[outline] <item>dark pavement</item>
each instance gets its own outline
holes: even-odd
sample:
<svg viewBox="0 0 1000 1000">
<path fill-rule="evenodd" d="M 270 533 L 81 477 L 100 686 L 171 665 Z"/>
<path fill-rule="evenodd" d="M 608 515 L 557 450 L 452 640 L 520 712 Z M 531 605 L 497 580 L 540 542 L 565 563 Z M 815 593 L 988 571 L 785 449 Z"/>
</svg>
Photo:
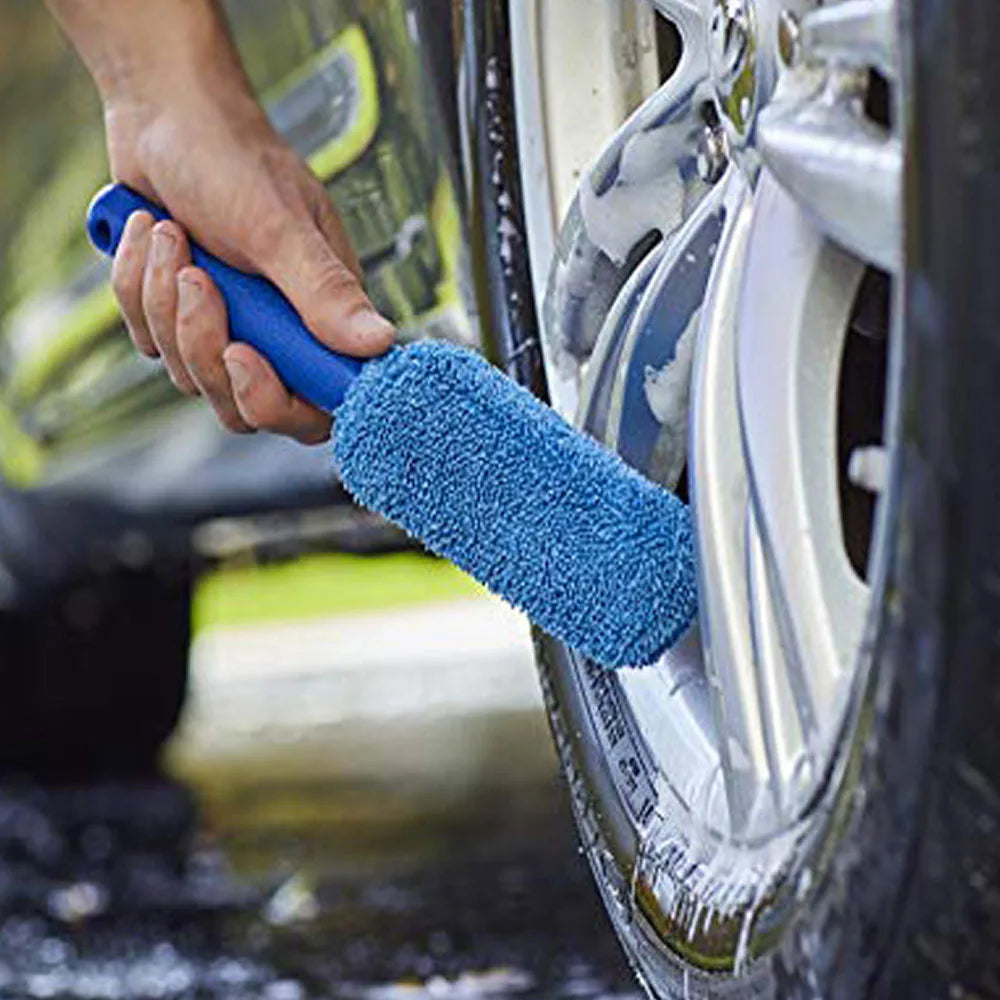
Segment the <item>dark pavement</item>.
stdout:
<svg viewBox="0 0 1000 1000">
<path fill-rule="evenodd" d="M 178 754 L 177 776 L 58 790 L 7 784 L 0 797 L 0 998 L 156 998 L 302 1000 L 325 997 L 370 1000 L 468 1000 L 481 997 L 566 998 L 637 996 L 638 989 L 625 965 L 576 846 L 566 799 L 538 710 L 505 711 L 345 722 L 286 740 L 236 741 L 216 757 Z"/>
</svg>

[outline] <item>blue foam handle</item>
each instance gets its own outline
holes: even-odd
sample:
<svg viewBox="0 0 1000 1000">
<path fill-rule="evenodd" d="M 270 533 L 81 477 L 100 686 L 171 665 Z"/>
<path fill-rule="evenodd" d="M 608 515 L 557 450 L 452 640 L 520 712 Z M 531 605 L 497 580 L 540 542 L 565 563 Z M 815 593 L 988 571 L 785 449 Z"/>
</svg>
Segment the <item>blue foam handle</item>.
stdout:
<svg viewBox="0 0 1000 1000">
<path fill-rule="evenodd" d="M 269 281 L 230 266 L 192 242 L 191 253 L 193 263 L 207 272 L 218 287 L 226 303 L 231 336 L 250 345 L 266 357 L 288 389 L 326 411 L 331 413 L 340 406 L 348 389 L 363 369 L 365 362 L 333 351 L 321 344 L 309 331 L 287 298 Z M 88 211 L 87 230 L 94 247 L 110 257 L 116 253 L 127 221 L 134 211 L 145 210 L 158 220 L 171 218 L 165 210 L 127 187 L 116 184 L 105 188 L 95 196 Z"/>
</svg>

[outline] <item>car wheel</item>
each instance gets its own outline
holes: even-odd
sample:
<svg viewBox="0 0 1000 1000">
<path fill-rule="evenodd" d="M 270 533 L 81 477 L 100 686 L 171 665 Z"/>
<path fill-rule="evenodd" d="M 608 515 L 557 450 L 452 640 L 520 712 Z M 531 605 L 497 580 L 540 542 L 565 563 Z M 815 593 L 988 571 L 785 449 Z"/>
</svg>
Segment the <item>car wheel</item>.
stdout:
<svg viewBox="0 0 1000 1000">
<path fill-rule="evenodd" d="M 972 1 L 845 0 L 835 3 L 734 0 L 497 0 L 465 8 L 473 193 L 485 216 L 482 267 L 499 355 L 509 371 L 651 478 L 691 499 L 698 536 L 700 623 L 655 666 L 612 674 L 542 634 L 536 634 L 541 678 L 585 853 L 614 926 L 641 980 L 655 997 L 827 997 L 989 995 L 997 993 L 997 869 L 987 845 L 1000 817 L 995 620 L 1000 543 L 992 524 L 1000 438 L 983 414 L 994 398 L 1000 350 L 991 334 L 1000 312 L 986 262 L 995 259 L 996 68 L 986 55 L 1000 12 Z"/>
</svg>

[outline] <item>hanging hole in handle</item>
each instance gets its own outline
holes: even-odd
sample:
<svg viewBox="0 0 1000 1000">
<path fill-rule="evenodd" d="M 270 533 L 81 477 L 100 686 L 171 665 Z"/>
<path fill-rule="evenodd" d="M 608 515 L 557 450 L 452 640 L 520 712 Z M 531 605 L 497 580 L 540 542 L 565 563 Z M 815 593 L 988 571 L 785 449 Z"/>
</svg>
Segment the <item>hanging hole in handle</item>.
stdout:
<svg viewBox="0 0 1000 1000">
<path fill-rule="evenodd" d="M 92 222 L 90 229 L 90 233 L 92 241 L 97 249 L 104 253 L 108 253 L 112 244 L 113 238 L 112 228 L 107 219 L 99 218 Z"/>
</svg>

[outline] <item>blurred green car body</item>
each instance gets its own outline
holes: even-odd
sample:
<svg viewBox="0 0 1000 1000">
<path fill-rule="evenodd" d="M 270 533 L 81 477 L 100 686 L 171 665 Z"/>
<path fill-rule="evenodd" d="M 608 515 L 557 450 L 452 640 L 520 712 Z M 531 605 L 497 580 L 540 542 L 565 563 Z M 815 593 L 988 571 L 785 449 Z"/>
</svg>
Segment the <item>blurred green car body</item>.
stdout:
<svg viewBox="0 0 1000 1000">
<path fill-rule="evenodd" d="M 109 285 L 109 268 L 87 246 L 81 221 L 89 196 L 107 181 L 98 108 L 87 80 L 39 6 L 3 15 L 26 41 L 24 62 L 0 80 L 7 93 L 6 139 L 19 150 L 0 196 L 0 231 L 6 242 L 0 277 L 0 631 L 7 710 L 0 733 L 0 767 L 56 768 L 113 758 L 149 759 L 172 728 L 183 699 L 191 582 L 203 561 L 225 557 L 292 556 L 306 549 L 382 550 L 407 543 L 395 529 L 355 509 L 336 482 L 325 449 L 308 449 L 268 436 L 234 437 L 219 429 L 205 407 L 176 394 L 158 365 L 133 352 Z M 473 343 L 463 224 L 456 197 L 453 143 L 444 137 L 438 85 L 428 72 L 420 33 L 429 22 L 448 32 L 448 20 L 427 16 L 435 4 L 410 4 L 403 0 L 233 0 L 226 5 L 236 40 L 254 84 L 273 121 L 328 188 L 362 261 L 369 295 L 407 338 L 429 335 Z M 137 656 L 149 661 L 140 680 L 132 666 Z"/>
</svg>

